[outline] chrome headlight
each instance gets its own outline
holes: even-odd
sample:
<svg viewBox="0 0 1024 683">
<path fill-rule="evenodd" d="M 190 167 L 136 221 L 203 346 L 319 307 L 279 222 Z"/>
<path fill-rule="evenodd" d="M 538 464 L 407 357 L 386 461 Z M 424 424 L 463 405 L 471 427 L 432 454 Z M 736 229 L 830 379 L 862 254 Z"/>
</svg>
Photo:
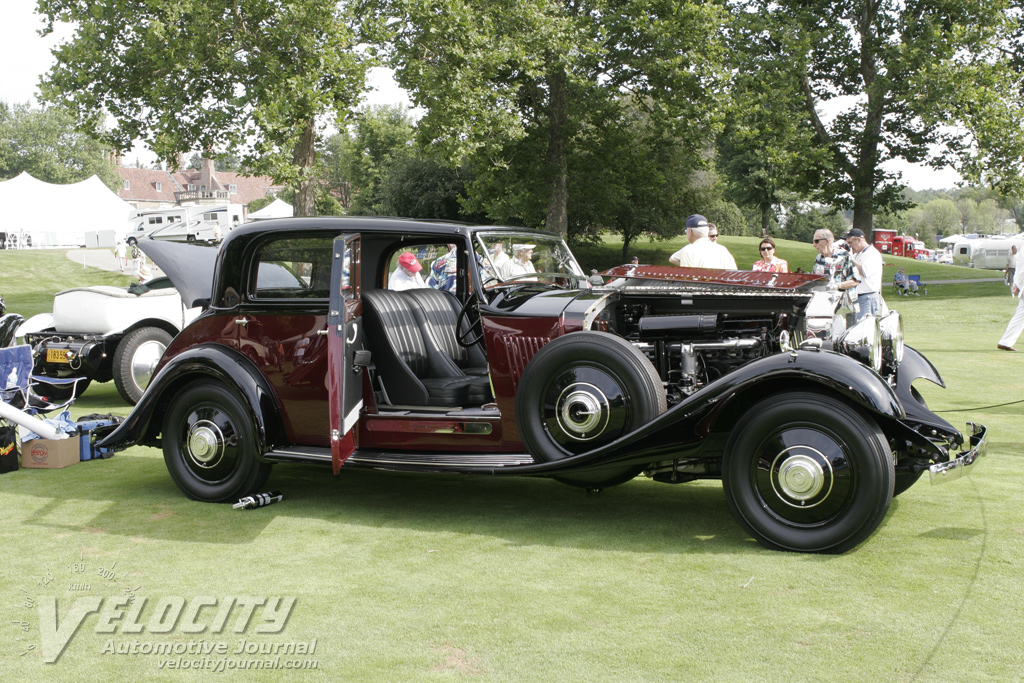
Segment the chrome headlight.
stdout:
<svg viewBox="0 0 1024 683">
<path fill-rule="evenodd" d="M 869 366 L 877 372 L 881 373 L 883 355 L 878 318 L 872 315 L 866 317 L 851 327 L 834 342 L 834 349 Z"/>
<path fill-rule="evenodd" d="M 903 359 L 904 349 L 904 337 L 902 319 L 898 312 L 894 310 L 879 320 L 879 329 L 881 336 L 883 362 L 887 370 L 894 370 Z"/>
</svg>

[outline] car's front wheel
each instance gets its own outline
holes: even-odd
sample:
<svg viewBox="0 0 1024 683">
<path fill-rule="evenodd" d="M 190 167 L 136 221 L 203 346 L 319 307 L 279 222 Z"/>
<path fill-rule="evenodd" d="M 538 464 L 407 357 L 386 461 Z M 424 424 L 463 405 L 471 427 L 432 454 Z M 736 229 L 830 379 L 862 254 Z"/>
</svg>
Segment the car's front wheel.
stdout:
<svg viewBox="0 0 1024 683">
<path fill-rule="evenodd" d="M 116 349 L 113 361 L 113 375 L 116 388 L 124 400 L 133 405 L 138 403 L 149 384 L 156 366 L 173 337 L 168 332 L 156 327 L 144 327 L 134 330 L 123 337 Z"/>
<path fill-rule="evenodd" d="M 189 498 L 207 502 L 229 502 L 258 491 L 269 476 L 271 465 L 257 460 L 258 437 L 256 427 L 244 403 L 228 388 L 216 382 L 199 381 L 188 385 L 172 399 L 163 425 L 162 440 L 165 463 L 175 483 Z"/>
<path fill-rule="evenodd" d="M 753 405 L 740 419 L 726 443 L 723 459 L 723 485 L 729 507 L 742 526 L 756 539 L 768 548 L 805 552 L 840 553 L 859 544 L 878 528 L 891 503 L 894 487 L 893 455 L 879 426 L 852 406 L 827 396 L 797 392 L 788 392 L 769 397 Z"/>
</svg>

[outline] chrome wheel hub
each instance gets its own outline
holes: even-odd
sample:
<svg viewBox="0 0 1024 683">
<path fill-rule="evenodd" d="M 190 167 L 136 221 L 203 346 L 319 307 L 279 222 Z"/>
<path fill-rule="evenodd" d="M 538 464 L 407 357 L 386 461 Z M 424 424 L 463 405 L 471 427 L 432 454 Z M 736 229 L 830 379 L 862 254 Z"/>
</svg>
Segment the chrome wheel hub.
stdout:
<svg viewBox="0 0 1024 683">
<path fill-rule="evenodd" d="M 556 408 L 559 424 L 567 435 L 576 440 L 584 441 L 593 439 L 603 433 L 610 419 L 609 401 L 606 395 L 595 385 L 587 383 L 577 383 L 566 388 L 558 398 Z"/>
<path fill-rule="evenodd" d="M 225 439 L 220 429 L 210 421 L 202 420 L 192 425 L 189 431 L 187 439 L 187 447 L 189 458 L 198 466 L 202 468 L 211 468 L 216 466 L 224 456 Z"/>
<path fill-rule="evenodd" d="M 830 461 L 821 453 L 814 449 L 804 446 L 786 448 L 777 455 L 772 467 L 774 474 L 772 481 L 777 496 L 787 504 L 797 507 L 812 507 L 827 498 L 830 491 L 833 475 Z"/>
<path fill-rule="evenodd" d="M 142 344 L 137 348 L 131 359 L 131 366 L 130 370 L 133 382 L 142 390 L 146 389 L 152 378 L 154 370 L 165 350 L 164 344 L 156 341 L 150 341 Z"/>
</svg>

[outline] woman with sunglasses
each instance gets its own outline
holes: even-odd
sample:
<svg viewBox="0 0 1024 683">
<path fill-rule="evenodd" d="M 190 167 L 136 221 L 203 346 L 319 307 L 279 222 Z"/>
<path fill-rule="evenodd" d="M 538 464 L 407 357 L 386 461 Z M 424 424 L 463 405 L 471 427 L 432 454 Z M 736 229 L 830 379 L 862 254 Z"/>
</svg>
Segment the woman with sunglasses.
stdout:
<svg viewBox="0 0 1024 683">
<path fill-rule="evenodd" d="M 761 259 L 755 262 L 752 269 L 755 271 L 767 272 L 788 273 L 788 265 L 786 261 L 775 257 L 775 244 L 771 237 L 766 237 L 761 240 L 760 247 Z"/>
<path fill-rule="evenodd" d="M 853 266 L 849 257 L 849 251 L 839 248 L 835 242 L 833 233 L 827 229 L 819 229 L 814 233 L 813 240 L 814 246 L 818 253 L 813 264 L 812 273 L 828 277 L 831 283 L 836 285 L 852 277 Z"/>
</svg>

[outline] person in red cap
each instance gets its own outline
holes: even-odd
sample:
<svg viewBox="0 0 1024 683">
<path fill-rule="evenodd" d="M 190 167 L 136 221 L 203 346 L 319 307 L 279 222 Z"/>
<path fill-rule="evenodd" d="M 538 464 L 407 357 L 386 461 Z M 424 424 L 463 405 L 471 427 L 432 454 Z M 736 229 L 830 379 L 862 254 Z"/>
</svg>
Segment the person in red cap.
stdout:
<svg viewBox="0 0 1024 683">
<path fill-rule="evenodd" d="M 420 274 L 422 267 L 412 252 L 403 252 L 398 259 L 398 265 L 394 272 L 390 276 L 388 287 L 391 290 L 399 291 L 416 288 L 423 288 L 428 287 Z"/>
</svg>

